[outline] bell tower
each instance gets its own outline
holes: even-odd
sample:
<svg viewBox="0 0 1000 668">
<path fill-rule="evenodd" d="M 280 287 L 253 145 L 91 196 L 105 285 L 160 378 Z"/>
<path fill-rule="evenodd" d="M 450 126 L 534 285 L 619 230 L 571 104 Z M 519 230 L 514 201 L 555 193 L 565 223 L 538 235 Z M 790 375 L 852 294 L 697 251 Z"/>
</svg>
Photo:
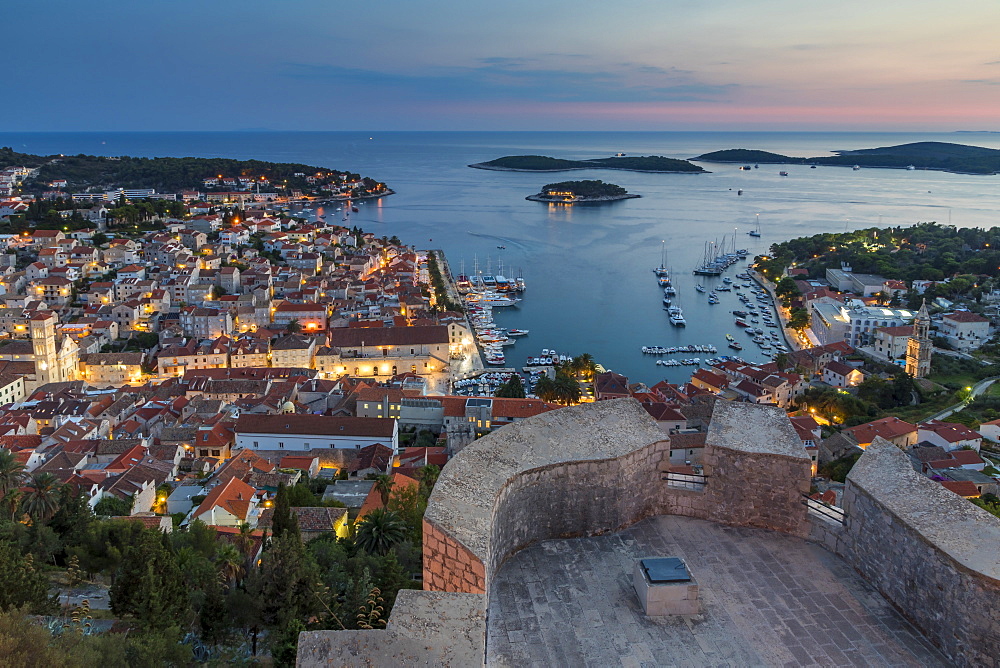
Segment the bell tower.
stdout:
<svg viewBox="0 0 1000 668">
<path fill-rule="evenodd" d="M 930 373 L 931 357 L 933 345 L 930 336 L 930 319 L 924 299 L 914 321 L 913 332 L 907 343 L 906 362 L 906 372 L 914 378 L 922 378 Z"/>
</svg>

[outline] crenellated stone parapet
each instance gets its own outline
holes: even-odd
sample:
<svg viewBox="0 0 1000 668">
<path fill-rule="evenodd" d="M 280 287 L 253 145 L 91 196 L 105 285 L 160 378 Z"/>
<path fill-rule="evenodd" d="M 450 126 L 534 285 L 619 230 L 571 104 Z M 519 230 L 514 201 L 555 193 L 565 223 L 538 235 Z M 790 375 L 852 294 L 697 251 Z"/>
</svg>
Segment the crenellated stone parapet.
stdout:
<svg viewBox="0 0 1000 668">
<path fill-rule="evenodd" d="M 465 448 L 442 470 L 424 517 L 424 592 L 400 593 L 386 630 L 301 633 L 298 665 L 481 665 L 485 660 L 485 611 L 490 582 L 508 557 L 536 541 L 613 532 L 652 515 L 678 514 L 730 525 L 757 527 L 810 538 L 845 558 L 959 664 L 994 666 L 1000 653 L 1000 563 L 1000 521 L 916 473 L 896 446 L 876 440 L 849 476 L 844 501 L 846 524 L 810 519 L 803 497 L 810 484 L 810 459 L 781 408 L 717 401 L 706 438 L 703 475 L 669 475 L 669 439 L 634 399 L 621 399 L 552 411 L 500 429 Z"/>
<path fill-rule="evenodd" d="M 933 481 L 915 472 L 906 454 L 887 440 L 877 437 L 848 475 L 843 502 L 846 520 L 832 547 L 953 660 L 963 666 L 1000 666 L 1000 520 Z"/>
</svg>

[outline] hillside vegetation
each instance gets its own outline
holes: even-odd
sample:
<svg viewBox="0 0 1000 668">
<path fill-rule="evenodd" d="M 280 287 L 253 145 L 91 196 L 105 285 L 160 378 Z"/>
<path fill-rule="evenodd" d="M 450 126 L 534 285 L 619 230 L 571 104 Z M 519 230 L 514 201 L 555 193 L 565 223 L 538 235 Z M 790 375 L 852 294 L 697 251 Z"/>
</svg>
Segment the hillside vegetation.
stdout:
<svg viewBox="0 0 1000 668">
<path fill-rule="evenodd" d="M 600 180 L 583 180 L 581 181 L 566 181 L 544 185 L 542 189 L 542 194 L 552 191 L 561 192 L 571 192 L 578 197 L 615 197 L 627 195 L 626 189 L 614 184 L 604 182 Z"/>
<path fill-rule="evenodd" d="M 630 171 L 661 172 L 704 172 L 704 169 L 686 160 L 680 160 L 657 156 L 616 157 L 582 160 L 569 160 L 535 155 L 504 156 L 487 162 L 468 165 L 472 168 L 523 171 L 564 171 L 586 169 L 614 169 Z"/>
<path fill-rule="evenodd" d="M 50 189 L 48 184 L 57 179 L 66 179 L 68 190 L 77 192 L 92 188 L 152 188 L 162 192 L 172 192 L 184 189 L 203 189 L 203 179 L 215 177 L 264 177 L 268 183 L 261 188 L 289 187 L 304 189 L 309 187 L 305 176 L 317 176 L 326 180 L 342 178 L 347 181 L 363 180 L 366 188 L 375 188 L 378 184 L 372 179 L 363 179 L 359 174 L 303 164 L 221 158 L 168 157 L 148 158 L 126 156 L 108 157 L 81 154 L 43 156 L 19 153 L 5 147 L 0 149 L 0 166 L 24 166 L 38 169 L 38 175 L 24 183 L 25 191 L 36 192 Z"/>
<path fill-rule="evenodd" d="M 943 142 L 917 142 L 902 145 L 847 151 L 837 151 L 838 155 L 808 158 L 796 158 L 768 152 L 745 149 L 733 149 L 710 152 L 692 159 L 710 162 L 750 162 L 778 164 L 806 164 L 895 168 L 905 168 L 911 165 L 919 169 L 929 169 L 963 173 L 992 175 L 1000 172 L 1000 150 Z"/>
<path fill-rule="evenodd" d="M 959 228 L 931 223 L 923 223 L 911 227 L 872 228 L 845 233 L 824 233 L 795 239 L 772 245 L 769 255 L 758 260 L 758 265 L 768 276 L 778 277 L 786 267 L 793 265 L 807 270 L 812 278 L 824 277 L 827 268 L 840 268 L 841 263 L 849 264 L 855 273 L 870 273 L 909 282 L 915 280 L 950 281 L 931 287 L 925 295 L 931 297 L 939 294 L 950 297 L 966 294 L 972 296 L 981 293 L 985 286 L 982 277 L 1000 277 L 1000 228 Z"/>
</svg>

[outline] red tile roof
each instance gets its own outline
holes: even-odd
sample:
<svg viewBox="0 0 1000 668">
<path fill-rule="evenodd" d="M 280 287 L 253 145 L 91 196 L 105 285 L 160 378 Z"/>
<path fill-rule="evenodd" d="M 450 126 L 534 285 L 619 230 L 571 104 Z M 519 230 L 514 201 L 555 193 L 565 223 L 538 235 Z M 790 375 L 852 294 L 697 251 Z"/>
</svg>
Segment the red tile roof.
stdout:
<svg viewBox="0 0 1000 668">
<path fill-rule="evenodd" d="M 367 514 L 375 509 L 384 507 L 381 495 L 377 488 L 373 485 L 368 494 L 359 511 L 357 518 L 359 520 Z M 419 481 L 413 478 L 398 472 L 393 472 L 391 475 L 392 487 L 390 491 L 390 500 L 395 491 L 404 489 L 419 488 Z"/>
<path fill-rule="evenodd" d="M 878 436 L 891 440 L 912 432 L 916 431 L 917 426 L 892 416 L 851 427 L 843 431 L 849 434 L 860 444 L 865 445 L 870 443 Z"/>
<path fill-rule="evenodd" d="M 973 482 L 969 481 L 941 481 L 942 486 L 959 495 L 968 498 L 977 498 L 981 496 L 979 490 Z"/>
<path fill-rule="evenodd" d="M 990 322 L 987 318 L 968 311 L 957 311 L 950 314 L 945 314 L 942 318 L 957 322 Z"/>
<path fill-rule="evenodd" d="M 364 436 L 391 439 L 393 435 L 395 419 L 385 418 L 338 417 L 299 414 L 283 415 L 267 415 L 243 414 L 238 419 L 235 430 L 238 433 L 255 433 L 338 436 Z"/>
<path fill-rule="evenodd" d="M 936 420 L 932 420 L 919 425 L 920 429 L 932 432 L 950 443 L 954 443 L 965 440 L 981 440 L 982 436 L 977 432 L 962 424 L 944 422 Z"/>
<path fill-rule="evenodd" d="M 192 518 L 198 518 L 209 511 L 214 507 L 218 507 L 230 513 L 240 519 L 245 520 L 254 501 L 256 492 L 252 487 L 238 478 L 232 477 L 224 484 L 218 485 L 210 492 L 192 516 Z"/>
</svg>

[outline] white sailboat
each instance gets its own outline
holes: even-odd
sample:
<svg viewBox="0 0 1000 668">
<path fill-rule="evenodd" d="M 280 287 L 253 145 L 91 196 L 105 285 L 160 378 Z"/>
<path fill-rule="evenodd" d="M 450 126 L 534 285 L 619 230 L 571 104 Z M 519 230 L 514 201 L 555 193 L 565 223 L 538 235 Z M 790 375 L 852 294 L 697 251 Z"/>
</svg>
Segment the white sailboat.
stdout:
<svg viewBox="0 0 1000 668">
<path fill-rule="evenodd" d="M 749 231 L 748 234 L 749 236 L 758 238 L 761 237 L 759 217 L 759 212 L 756 216 L 756 224 L 755 228 Z"/>
<path fill-rule="evenodd" d="M 665 239 L 661 243 L 661 262 L 659 266 L 653 269 L 653 272 L 659 277 L 669 277 L 670 273 L 666 266 L 665 261 Z"/>
</svg>

